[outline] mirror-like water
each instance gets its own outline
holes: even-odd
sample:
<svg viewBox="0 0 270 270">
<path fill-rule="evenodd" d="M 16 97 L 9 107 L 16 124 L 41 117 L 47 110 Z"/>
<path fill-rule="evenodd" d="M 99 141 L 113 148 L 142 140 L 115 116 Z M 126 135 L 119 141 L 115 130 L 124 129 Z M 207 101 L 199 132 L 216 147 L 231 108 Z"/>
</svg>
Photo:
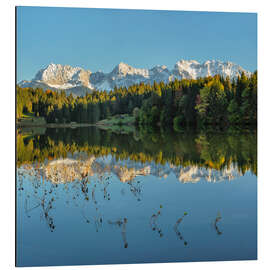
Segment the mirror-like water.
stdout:
<svg viewBox="0 0 270 270">
<path fill-rule="evenodd" d="M 189 132 L 181 133 L 160 132 L 125 134 L 116 134 L 90 127 L 74 129 L 19 130 L 17 139 L 17 266 L 24 266 L 98 264 L 191 261 L 220 260 L 248 260 L 257 258 L 257 139 L 255 131 L 232 133 Z"/>
</svg>

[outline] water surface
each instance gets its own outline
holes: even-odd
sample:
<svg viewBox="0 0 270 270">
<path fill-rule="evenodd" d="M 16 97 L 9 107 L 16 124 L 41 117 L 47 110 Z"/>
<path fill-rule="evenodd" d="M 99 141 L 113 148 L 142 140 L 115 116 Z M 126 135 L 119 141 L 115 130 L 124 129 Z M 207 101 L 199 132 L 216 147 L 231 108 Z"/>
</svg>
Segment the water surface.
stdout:
<svg viewBox="0 0 270 270">
<path fill-rule="evenodd" d="M 243 132 L 185 132 L 181 133 L 161 132 L 146 133 L 137 131 L 132 134 L 116 134 L 90 127 L 73 129 L 19 130 L 17 138 L 17 266 L 71 265 L 94 264 L 201 261 L 218 260 L 251 260 L 257 258 L 257 139 L 255 131 Z"/>
</svg>

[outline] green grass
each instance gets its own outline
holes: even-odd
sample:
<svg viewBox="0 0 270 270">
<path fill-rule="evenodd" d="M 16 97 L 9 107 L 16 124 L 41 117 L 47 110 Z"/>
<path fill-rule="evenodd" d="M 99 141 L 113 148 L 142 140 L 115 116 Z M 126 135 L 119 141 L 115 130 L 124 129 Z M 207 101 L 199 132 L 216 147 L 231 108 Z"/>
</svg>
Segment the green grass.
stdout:
<svg viewBox="0 0 270 270">
<path fill-rule="evenodd" d="M 31 113 L 23 113 L 21 118 L 18 119 L 19 123 L 22 125 L 42 125 L 46 124 L 46 121 L 44 117 L 37 117 L 33 115 L 35 114 Z"/>
<path fill-rule="evenodd" d="M 22 118 L 35 118 L 34 114 L 32 113 L 23 113 L 22 116 Z"/>
<path fill-rule="evenodd" d="M 113 126 L 116 125 L 120 126 L 129 125 L 133 125 L 135 121 L 134 117 L 130 115 L 126 114 L 122 114 L 120 115 L 116 115 L 107 119 L 102 120 L 97 123 L 99 125 Z"/>
<path fill-rule="evenodd" d="M 96 124 L 102 129 L 112 131 L 112 132 L 122 134 L 128 134 L 134 132 L 135 128 L 134 126 L 135 120 L 133 116 L 126 114 L 122 114 L 120 115 L 116 115 L 100 121 Z"/>
</svg>

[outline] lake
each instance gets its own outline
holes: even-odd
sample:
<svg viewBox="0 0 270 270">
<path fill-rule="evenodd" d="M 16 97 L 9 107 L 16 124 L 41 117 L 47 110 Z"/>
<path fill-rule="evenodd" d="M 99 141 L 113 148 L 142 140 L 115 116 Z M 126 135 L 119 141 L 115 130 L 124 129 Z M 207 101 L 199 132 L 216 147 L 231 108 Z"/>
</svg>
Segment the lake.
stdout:
<svg viewBox="0 0 270 270">
<path fill-rule="evenodd" d="M 257 134 L 255 130 L 218 132 L 214 131 L 199 131 L 186 130 L 182 132 L 158 131 L 146 132 L 141 130 L 128 134 L 118 134 L 91 127 L 68 129 L 53 128 L 47 129 L 38 128 L 18 130 L 17 137 L 16 224 L 16 266 L 80 265 L 132 263 L 234 260 L 257 260 Z"/>
</svg>

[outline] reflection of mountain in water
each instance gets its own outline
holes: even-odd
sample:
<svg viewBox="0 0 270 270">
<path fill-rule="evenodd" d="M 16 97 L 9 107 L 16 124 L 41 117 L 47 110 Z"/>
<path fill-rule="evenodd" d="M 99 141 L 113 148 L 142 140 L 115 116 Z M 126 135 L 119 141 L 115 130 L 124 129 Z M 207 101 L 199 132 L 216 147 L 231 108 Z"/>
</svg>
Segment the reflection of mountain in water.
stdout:
<svg viewBox="0 0 270 270">
<path fill-rule="evenodd" d="M 84 161 L 72 159 L 66 158 L 68 159 L 61 159 L 49 162 L 48 164 L 43 166 L 42 168 L 44 172 L 45 177 L 51 181 L 55 183 L 58 183 L 71 182 L 75 180 L 81 180 L 85 178 L 87 176 L 91 176 L 94 174 L 92 168 L 92 164 L 95 158 L 93 157 L 92 157 Z"/>
<path fill-rule="evenodd" d="M 93 127 L 88 128 L 68 129 L 47 129 L 46 133 L 42 135 L 23 133 L 17 133 L 17 166 L 34 163 L 42 164 L 51 161 L 59 160 L 68 158 L 73 160 L 78 158 L 85 161 L 88 158 L 95 156 L 96 171 L 99 166 L 102 173 L 106 166 L 112 167 L 117 166 L 130 168 L 134 168 L 134 171 L 129 170 L 130 176 L 125 178 L 129 172 L 125 169 L 115 169 L 115 174 L 119 174 L 120 179 L 133 179 L 135 174 L 146 173 L 141 171 L 137 172 L 145 167 L 150 166 L 151 174 L 164 177 L 176 169 L 175 174 L 179 179 L 180 169 L 192 167 L 197 168 L 205 168 L 206 171 L 199 169 L 200 173 L 193 170 L 192 175 L 198 174 L 198 177 L 205 178 L 209 168 L 212 168 L 210 179 L 221 170 L 225 171 L 233 165 L 243 174 L 250 170 L 253 174 L 257 175 L 257 138 L 256 131 L 245 132 L 241 133 L 234 132 L 220 133 L 182 133 L 162 132 L 144 133 L 140 129 L 140 134 L 136 138 L 131 134 L 115 134 L 111 132 L 103 131 Z M 79 170 L 72 172 L 75 174 L 82 174 Z M 187 172 L 181 171 L 181 175 Z M 54 165 L 51 164 L 53 170 Z M 221 177 L 217 175 L 217 179 Z"/>
<path fill-rule="evenodd" d="M 177 176 L 177 177 L 181 182 L 185 183 L 190 182 L 195 183 L 199 181 L 204 179 L 208 181 L 209 182 L 216 182 L 224 180 L 232 180 L 237 177 L 241 176 L 241 173 L 237 170 L 231 165 L 229 168 L 226 168 L 222 170 L 211 169 L 202 168 L 204 167 L 191 166 L 184 168 L 182 168 Z"/>
<path fill-rule="evenodd" d="M 114 157 L 110 156 L 96 158 L 93 156 L 82 158 L 68 158 L 55 160 L 44 163 L 39 168 L 39 174 L 44 176 L 48 180 L 54 183 L 63 183 L 72 182 L 76 180 L 81 180 L 95 175 L 99 177 L 99 178 L 106 174 L 115 175 L 122 182 L 132 181 L 135 177 L 140 176 L 152 175 L 161 178 L 167 178 L 168 175 L 172 173 L 181 183 L 195 183 L 204 180 L 211 182 L 217 182 L 225 180 L 231 180 L 240 176 L 242 174 L 232 165 L 227 168 L 220 170 L 195 166 L 197 165 L 182 167 L 184 166 L 177 166 L 167 163 L 163 165 L 152 162 L 144 163 L 137 162 L 130 160 L 116 160 Z M 23 171 L 29 175 L 33 175 L 34 166 L 29 165 L 18 168 L 18 173 Z"/>
</svg>

